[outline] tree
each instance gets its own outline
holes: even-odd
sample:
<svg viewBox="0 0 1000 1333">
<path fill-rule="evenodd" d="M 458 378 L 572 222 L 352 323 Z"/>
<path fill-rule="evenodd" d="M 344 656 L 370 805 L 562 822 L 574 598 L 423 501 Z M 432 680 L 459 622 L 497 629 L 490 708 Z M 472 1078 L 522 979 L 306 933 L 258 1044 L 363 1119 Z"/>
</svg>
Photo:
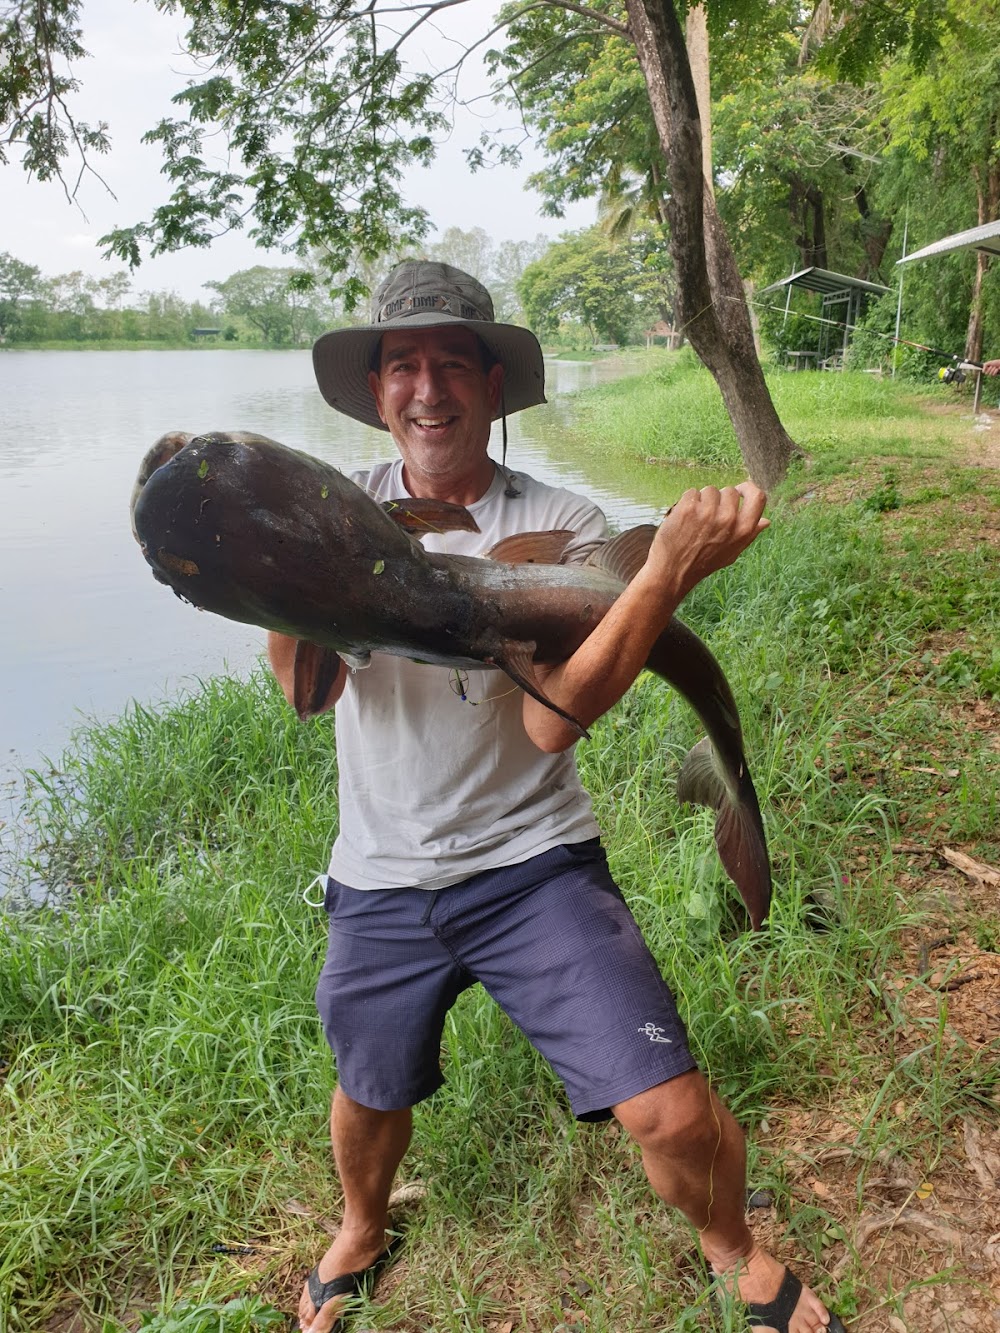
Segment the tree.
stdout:
<svg viewBox="0 0 1000 1333">
<path fill-rule="evenodd" d="M 653 252 L 663 248 L 648 234 L 635 233 L 628 241 L 615 242 L 598 227 L 565 237 L 548 248 L 540 260 L 526 268 L 518 284 L 524 311 L 532 328 L 542 335 L 556 333 L 564 320 L 581 323 L 590 331 L 590 341 L 623 344 L 633 340 L 661 315 L 664 292 L 664 276 L 657 269 Z"/>
<path fill-rule="evenodd" d="M 927 199 L 923 217 L 941 217 L 941 196 L 964 205 L 957 222 L 940 230 L 956 230 L 1000 219 L 1000 14 L 992 0 L 964 0 L 951 6 L 952 23 L 922 71 L 909 59 L 901 59 L 886 73 L 886 115 L 891 128 L 890 148 L 923 169 L 921 173 L 907 172 L 907 187 Z M 984 331 L 984 287 L 990 262 L 988 255 L 979 252 L 974 266 L 966 264 L 972 279 L 965 336 L 965 357 L 977 361 L 982 358 Z M 933 231 L 917 243 L 937 239 Z"/>
<path fill-rule="evenodd" d="M 518 282 L 525 268 L 541 257 L 550 242 L 541 234 L 532 241 L 504 241 L 496 244 L 482 228 L 477 227 L 468 232 L 456 227 L 446 229 L 439 241 L 419 248 L 422 255 L 456 266 L 477 277 L 490 290 L 497 320 L 511 322 L 522 312 L 518 292 Z"/>
<path fill-rule="evenodd" d="M 0 257 L 0 343 L 13 340 L 23 330 L 33 306 L 42 299 L 44 290 L 41 272 L 37 267 L 23 263 L 7 252 L 1 252 Z"/>
<path fill-rule="evenodd" d="M 311 340 L 321 331 L 324 321 L 307 294 L 313 285 L 311 276 L 306 270 L 255 266 L 235 273 L 225 280 L 208 282 L 204 287 L 217 293 L 223 310 L 228 315 L 243 318 L 257 330 L 265 342 L 271 345 L 298 345 Z"/>
</svg>

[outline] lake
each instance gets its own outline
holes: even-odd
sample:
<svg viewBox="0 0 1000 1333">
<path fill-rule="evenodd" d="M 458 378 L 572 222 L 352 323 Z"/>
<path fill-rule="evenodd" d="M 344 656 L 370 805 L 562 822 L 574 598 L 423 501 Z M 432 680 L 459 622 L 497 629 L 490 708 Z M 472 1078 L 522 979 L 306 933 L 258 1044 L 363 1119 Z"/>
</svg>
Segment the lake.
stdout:
<svg viewBox="0 0 1000 1333">
<path fill-rule="evenodd" d="M 356 424 L 327 407 L 314 384 L 309 351 L 201 351 L 0 352 L 0 714 L 0 841 L 9 855 L 18 833 L 17 802 L 22 768 L 55 765 L 75 726 L 121 714 L 132 700 L 156 704 L 214 674 L 245 672 L 263 650 L 264 632 L 195 611 L 154 581 L 131 536 L 127 505 L 138 464 L 149 445 L 164 431 L 251 430 L 322 457 L 345 471 L 392 456 L 389 436 Z M 548 404 L 509 419 L 509 466 L 587 493 L 621 526 L 655 519 L 685 487 L 705 480 L 697 473 L 605 461 L 573 440 L 567 395 L 617 373 L 613 362 L 548 362 Z M 494 430 L 494 454 L 499 457 L 499 425 Z"/>
</svg>

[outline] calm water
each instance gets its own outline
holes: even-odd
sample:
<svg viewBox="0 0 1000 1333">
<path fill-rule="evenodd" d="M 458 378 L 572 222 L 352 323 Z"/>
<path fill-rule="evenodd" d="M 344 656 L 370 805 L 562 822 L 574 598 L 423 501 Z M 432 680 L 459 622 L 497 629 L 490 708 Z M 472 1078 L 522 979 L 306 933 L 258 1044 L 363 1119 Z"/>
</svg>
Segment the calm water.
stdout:
<svg viewBox="0 0 1000 1333">
<path fill-rule="evenodd" d="M 155 583 L 131 537 L 127 504 L 138 463 L 150 443 L 167 430 L 251 430 L 323 457 L 345 471 L 392 455 L 389 437 L 351 422 L 327 408 L 313 382 L 309 352 L 9 352 L 0 352 L 0 815 L 8 850 L 16 833 L 20 770 L 55 763 L 76 725 L 120 714 L 132 700 L 157 703 L 213 674 L 245 672 L 261 651 L 265 633 L 196 611 Z M 619 463 L 602 470 L 600 458 L 584 464 L 569 432 L 566 395 L 614 372 L 607 363 L 552 362 L 547 369 L 549 405 L 511 419 L 509 463 L 540 477 L 587 492 L 621 525 L 651 520 L 697 477 L 648 468 L 623 477 Z"/>
</svg>

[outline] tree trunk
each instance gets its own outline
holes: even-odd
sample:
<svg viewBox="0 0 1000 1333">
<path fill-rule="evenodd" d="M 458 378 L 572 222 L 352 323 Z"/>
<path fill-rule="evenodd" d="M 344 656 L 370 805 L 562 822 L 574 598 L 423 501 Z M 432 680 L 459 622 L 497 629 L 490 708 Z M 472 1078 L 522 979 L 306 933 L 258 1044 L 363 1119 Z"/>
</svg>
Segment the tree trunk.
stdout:
<svg viewBox="0 0 1000 1333">
<path fill-rule="evenodd" d="M 626 0 L 630 31 L 645 80 L 660 143 L 666 157 L 670 191 L 667 207 L 670 225 L 670 244 L 678 278 L 678 312 L 682 329 L 719 386 L 751 478 L 766 491 L 782 480 L 796 447 L 779 420 L 767 388 L 756 352 L 741 280 L 727 236 L 704 177 L 702 162 L 702 139 L 696 95 L 683 34 L 670 0 Z"/>
<path fill-rule="evenodd" d="M 714 198 L 714 175 L 712 153 L 709 45 L 706 10 L 703 2 L 689 8 L 686 19 L 685 42 L 696 95 L 701 131 L 703 173 Z"/>
</svg>

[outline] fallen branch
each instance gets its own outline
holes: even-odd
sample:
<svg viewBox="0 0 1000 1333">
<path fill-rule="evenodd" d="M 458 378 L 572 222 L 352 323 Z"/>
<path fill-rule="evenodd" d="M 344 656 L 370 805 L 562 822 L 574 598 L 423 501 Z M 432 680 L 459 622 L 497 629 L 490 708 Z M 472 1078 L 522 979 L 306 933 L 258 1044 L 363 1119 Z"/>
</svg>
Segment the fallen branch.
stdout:
<svg viewBox="0 0 1000 1333">
<path fill-rule="evenodd" d="M 924 1237 L 938 1244 L 957 1249 L 961 1248 L 963 1238 L 960 1232 L 911 1208 L 904 1208 L 889 1212 L 865 1215 L 858 1221 L 853 1244 L 853 1254 L 859 1254 L 871 1238 L 879 1232 L 891 1229 L 897 1229 Z M 832 1269 L 832 1277 L 838 1277 L 852 1259 L 852 1252 L 850 1248 Z"/>
<path fill-rule="evenodd" d="M 959 851 L 944 846 L 940 853 L 947 862 L 975 882 L 994 887 L 1000 888 L 1000 871 L 984 862 L 978 861 Z"/>
<path fill-rule="evenodd" d="M 992 1196 L 1000 1186 L 1000 1154 L 983 1146 L 982 1133 L 971 1118 L 963 1117 L 964 1141 L 967 1157 L 982 1187 Z"/>
</svg>

